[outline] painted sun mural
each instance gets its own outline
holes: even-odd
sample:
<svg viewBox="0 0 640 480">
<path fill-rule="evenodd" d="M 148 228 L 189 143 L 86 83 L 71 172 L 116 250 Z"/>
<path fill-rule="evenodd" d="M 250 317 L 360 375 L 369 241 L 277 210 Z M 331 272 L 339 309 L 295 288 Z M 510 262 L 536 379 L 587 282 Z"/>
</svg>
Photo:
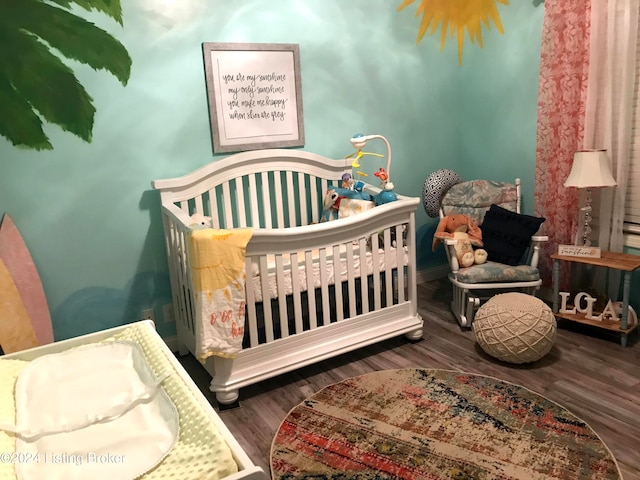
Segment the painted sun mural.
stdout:
<svg viewBox="0 0 640 480">
<path fill-rule="evenodd" d="M 465 29 L 471 42 L 483 47 L 482 34 L 482 24 L 490 30 L 492 20 L 500 34 L 504 33 L 497 4 L 509 5 L 508 0 L 420 0 L 415 16 L 422 16 L 418 32 L 416 44 L 420 42 L 429 29 L 429 35 L 433 35 L 440 25 L 440 49 L 442 50 L 448 35 L 452 37 L 457 36 L 459 65 L 462 65 L 463 49 L 465 37 Z M 399 11 L 411 4 L 416 0 L 404 0 L 397 10 Z"/>
</svg>

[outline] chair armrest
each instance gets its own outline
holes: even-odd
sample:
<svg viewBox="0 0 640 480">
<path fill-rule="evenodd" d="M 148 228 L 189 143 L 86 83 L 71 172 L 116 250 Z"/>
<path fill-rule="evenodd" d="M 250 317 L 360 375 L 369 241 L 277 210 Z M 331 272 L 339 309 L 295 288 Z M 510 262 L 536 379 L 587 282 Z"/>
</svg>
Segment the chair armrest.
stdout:
<svg viewBox="0 0 640 480">
<path fill-rule="evenodd" d="M 458 242 L 458 239 L 444 239 L 444 243 L 446 251 L 447 257 L 451 270 L 454 274 L 458 272 L 459 268 L 460 268 L 456 253 L 455 247 Z"/>
<path fill-rule="evenodd" d="M 545 235 L 535 235 L 531 237 L 531 241 L 534 242 L 539 242 L 537 243 L 545 242 L 549 240 L 549 237 Z"/>
<path fill-rule="evenodd" d="M 539 257 L 540 245 L 545 242 L 549 240 L 549 237 L 545 235 L 535 235 L 531 237 L 531 253 L 530 258 L 529 265 L 536 269 L 539 261 Z"/>
</svg>

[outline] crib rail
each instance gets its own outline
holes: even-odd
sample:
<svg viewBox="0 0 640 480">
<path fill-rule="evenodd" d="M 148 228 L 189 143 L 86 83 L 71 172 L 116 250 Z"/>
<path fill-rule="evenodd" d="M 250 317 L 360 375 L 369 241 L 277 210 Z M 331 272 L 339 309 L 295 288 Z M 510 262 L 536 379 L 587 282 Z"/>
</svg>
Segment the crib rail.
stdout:
<svg viewBox="0 0 640 480">
<path fill-rule="evenodd" d="M 318 155 L 307 152 L 278 149 L 255 152 L 244 152 L 215 162 L 182 177 L 151 182 L 153 187 L 160 190 L 163 204 L 171 202 L 190 215 L 197 213 L 211 218 L 213 228 L 227 228 L 225 229 L 248 227 L 270 229 L 286 228 L 311 224 L 321 219 L 323 195 L 330 186 L 337 186 L 343 174 L 351 171 L 350 163 L 345 160 L 330 160 Z"/>
<path fill-rule="evenodd" d="M 409 292 L 407 287 L 415 284 L 406 280 L 405 271 L 413 245 L 406 232 L 413 231 L 414 221 L 413 213 L 417 200 L 403 198 L 395 206 L 381 206 L 356 216 L 340 220 L 340 234 L 336 235 L 335 224 L 328 222 L 312 226 L 275 231 L 256 231 L 248 246 L 245 270 L 247 274 L 246 295 L 246 310 L 249 329 L 245 338 L 245 346 L 252 347 L 341 321 L 394 305 L 402 304 L 414 298 L 415 292 Z M 261 322 L 261 318 L 274 320 Z"/>
</svg>

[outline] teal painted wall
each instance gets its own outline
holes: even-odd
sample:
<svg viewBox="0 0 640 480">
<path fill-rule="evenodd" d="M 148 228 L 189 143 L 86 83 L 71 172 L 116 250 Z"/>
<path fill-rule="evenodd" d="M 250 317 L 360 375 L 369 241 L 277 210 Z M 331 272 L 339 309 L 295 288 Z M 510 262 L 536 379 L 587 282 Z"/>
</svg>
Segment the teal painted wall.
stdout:
<svg viewBox="0 0 640 480">
<path fill-rule="evenodd" d="M 463 66 L 458 66 L 456 41 L 449 39 L 441 52 L 438 33 L 415 45 L 418 23 L 413 5 L 397 13 L 398 2 L 363 0 L 201 1 L 122 0 L 124 26 L 102 15 L 75 11 L 109 32 L 125 46 L 132 59 L 131 75 L 126 88 L 108 73 L 68 61 L 97 108 L 92 142 L 88 144 L 52 125 L 45 126 L 55 150 L 39 152 L 17 149 L 0 136 L 0 213 L 8 212 L 19 228 L 38 266 L 52 314 L 56 340 L 138 320 L 142 310 L 153 306 L 161 335 L 173 335 L 175 326 L 162 322 L 162 305 L 171 301 L 157 195 L 150 188 L 151 180 L 181 175 L 220 157 L 212 153 L 201 47 L 202 42 L 298 43 L 300 47 L 306 149 L 337 159 L 352 152 L 348 139 L 356 132 L 384 134 L 392 144 L 394 181 L 398 192 L 419 197 L 425 176 L 437 168 L 455 168 L 466 178 L 483 176 L 506 180 L 521 176 L 524 188 L 524 212 L 532 214 L 538 77 L 543 8 L 531 2 L 515 2 L 499 8 L 505 33 L 483 29 L 484 48 L 465 42 Z M 445 261 L 443 255 L 431 253 L 431 237 L 436 224 L 420 208 L 417 215 L 420 270 Z"/>
</svg>

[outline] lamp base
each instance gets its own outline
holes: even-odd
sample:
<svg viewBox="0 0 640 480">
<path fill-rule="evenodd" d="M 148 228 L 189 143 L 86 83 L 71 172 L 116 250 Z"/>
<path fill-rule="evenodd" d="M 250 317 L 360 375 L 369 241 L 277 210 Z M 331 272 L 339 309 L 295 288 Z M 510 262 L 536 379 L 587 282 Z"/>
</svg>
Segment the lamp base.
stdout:
<svg viewBox="0 0 640 480">
<path fill-rule="evenodd" d="M 586 188 L 585 206 L 580 209 L 584 212 L 583 236 L 582 239 L 584 246 L 591 246 L 591 239 L 590 235 L 592 231 L 590 226 L 591 218 L 591 213 L 592 209 L 591 204 L 592 200 L 590 188 Z"/>
</svg>

